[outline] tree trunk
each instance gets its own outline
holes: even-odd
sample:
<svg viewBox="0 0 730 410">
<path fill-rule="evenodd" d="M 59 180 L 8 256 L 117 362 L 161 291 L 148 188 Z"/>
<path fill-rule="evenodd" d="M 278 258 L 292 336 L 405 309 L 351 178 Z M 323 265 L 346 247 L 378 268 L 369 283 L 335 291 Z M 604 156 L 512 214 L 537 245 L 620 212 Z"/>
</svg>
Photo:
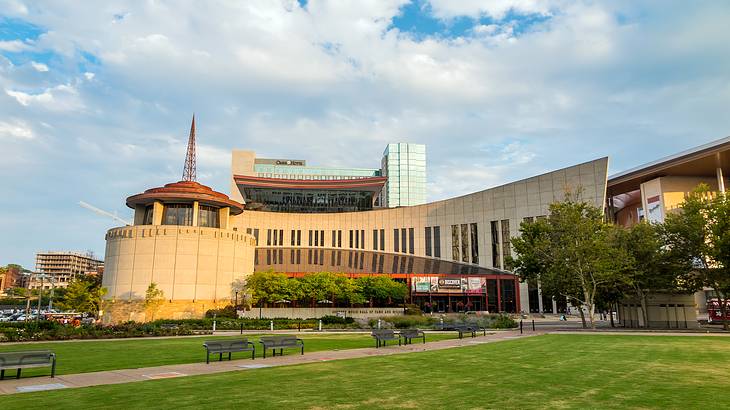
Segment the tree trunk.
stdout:
<svg viewBox="0 0 730 410">
<path fill-rule="evenodd" d="M 616 306 L 612 303 L 609 308 L 610 321 L 612 329 L 613 328 L 615 328 L 615 326 L 613 316 L 614 306 Z"/>
<path fill-rule="evenodd" d="M 588 327 L 587 326 L 585 316 L 582 308 L 580 307 L 578 307 L 580 315 L 581 316 L 582 326 L 584 329 Z"/>
</svg>

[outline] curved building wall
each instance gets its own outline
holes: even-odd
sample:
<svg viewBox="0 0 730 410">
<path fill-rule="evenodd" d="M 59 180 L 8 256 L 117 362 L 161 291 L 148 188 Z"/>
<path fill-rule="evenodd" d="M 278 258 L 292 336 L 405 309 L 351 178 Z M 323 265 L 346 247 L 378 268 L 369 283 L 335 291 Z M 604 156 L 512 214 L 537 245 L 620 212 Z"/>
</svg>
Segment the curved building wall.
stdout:
<svg viewBox="0 0 730 410">
<path fill-rule="evenodd" d="M 166 302 L 156 313 L 155 318 L 169 318 L 200 317 L 206 310 L 228 303 L 232 297 L 231 282 L 253 272 L 255 241 L 251 235 L 231 230 L 212 228 L 163 225 L 138 225 L 110 229 L 106 235 L 105 271 L 102 284 L 107 290 L 107 320 L 115 322 L 122 320 L 149 320 L 153 312 L 144 312 L 143 304 L 148 286 L 153 282 L 163 291 Z"/>
<path fill-rule="evenodd" d="M 338 213 L 287 213 L 247 211 L 233 218 L 233 224 L 239 232 L 258 233 L 258 246 L 303 247 L 316 247 L 373 250 L 390 253 L 409 254 L 470 263 L 487 268 L 503 269 L 505 253 L 510 252 L 508 238 L 518 236 L 520 223 L 525 219 L 546 216 L 550 203 L 564 199 L 566 189 L 574 191 L 581 187 L 583 199 L 600 207 L 604 207 L 607 177 L 608 157 L 595 160 L 493 188 L 454 198 L 416 206 L 381 209 L 360 212 Z M 440 227 L 440 257 L 435 251 L 434 227 Z M 324 241 L 309 241 L 310 231 L 323 233 Z M 364 240 L 353 240 L 350 244 L 350 231 L 364 233 Z M 522 302 L 528 300 L 526 283 L 520 289 Z M 430 251 L 427 251 L 427 227 L 431 229 Z M 380 246 L 381 229 L 384 234 L 384 248 Z M 337 231 L 341 231 L 341 247 L 337 242 Z M 301 241 L 296 241 L 296 231 L 301 231 Z M 409 249 L 413 230 L 413 252 Z M 398 230 L 397 251 L 394 229 Z M 378 231 L 375 245 L 373 230 Z M 334 244 L 332 230 L 336 232 Z M 456 229 L 456 235 L 452 235 L 452 229 Z M 403 242 L 403 228 L 406 234 Z M 495 247 L 493 237 L 498 241 Z"/>
</svg>

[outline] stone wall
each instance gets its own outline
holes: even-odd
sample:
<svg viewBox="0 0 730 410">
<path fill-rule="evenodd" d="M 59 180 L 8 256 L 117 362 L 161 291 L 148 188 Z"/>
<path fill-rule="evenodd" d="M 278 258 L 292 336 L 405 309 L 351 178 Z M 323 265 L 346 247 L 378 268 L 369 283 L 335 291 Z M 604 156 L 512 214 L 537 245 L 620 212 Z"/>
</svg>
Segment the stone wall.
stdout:
<svg viewBox="0 0 730 410">
<path fill-rule="evenodd" d="M 361 318 L 373 318 L 403 315 L 403 308 L 264 308 L 260 309 L 255 307 L 250 310 L 239 310 L 239 317 L 248 318 L 280 318 L 301 319 L 318 318 L 328 315 L 334 316 L 339 315 L 346 317 Z"/>
<path fill-rule="evenodd" d="M 103 323 L 108 324 L 122 323 L 128 321 L 144 322 L 161 319 L 198 319 L 203 318 L 208 310 L 222 308 L 230 304 L 230 300 L 199 300 L 195 301 L 189 300 L 165 301 L 155 312 L 145 309 L 144 304 L 144 300 L 118 300 L 116 301 L 107 301 L 104 305 L 104 312 L 102 318 Z"/>
</svg>

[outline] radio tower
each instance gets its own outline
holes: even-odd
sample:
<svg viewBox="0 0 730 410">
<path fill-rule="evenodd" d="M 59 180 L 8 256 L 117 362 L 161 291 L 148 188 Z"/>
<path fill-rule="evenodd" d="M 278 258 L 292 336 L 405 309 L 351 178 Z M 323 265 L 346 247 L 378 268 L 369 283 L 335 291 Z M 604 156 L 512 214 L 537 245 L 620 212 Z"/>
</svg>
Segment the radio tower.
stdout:
<svg viewBox="0 0 730 410">
<path fill-rule="evenodd" d="M 183 181 L 196 181 L 196 160 L 195 137 L 195 117 L 193 113 L 192 121 L 189 138 L 185 163 L 183 175 Z"/>
</svg>

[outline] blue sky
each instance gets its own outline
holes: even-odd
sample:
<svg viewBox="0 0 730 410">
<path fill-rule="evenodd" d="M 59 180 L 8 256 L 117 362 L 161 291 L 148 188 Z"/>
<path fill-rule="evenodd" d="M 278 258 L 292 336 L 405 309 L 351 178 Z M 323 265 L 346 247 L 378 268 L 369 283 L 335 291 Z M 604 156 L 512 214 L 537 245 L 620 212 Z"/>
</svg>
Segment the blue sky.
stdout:
<svg viewBox="0 0 730 410">
<path fill-rule="evenodd" d="M 102 256 L 105 230 L 116 224 L 76 205 L 81 200 L 126 217 L 132 212 L 123 205 L 127 196 L 180 178 L 190 116 L 195 111 L 198 121 L 199 181 L 227 193 L 231 148 L 254 149 L 262 156 L 302 158 L 321 166 L 377 167 L 385 144 L 400 141 L 425 143 L 428 147 L 429 195 L 432 200 L 467 193 L 608 155 L 612 173 L 729 135 L 730 47 L 729 4 L 709 1 L 686 2 L 481 0 L 283 1 L 218 1 L 201 10 L 197 3 L 172 1 L 79 3 L 0 0 L 0 170 L 0 208 L 0 265 L 13 262 L 32 267 L 35 252 L 42 250 L 91 250 Z"/>
</svg>

